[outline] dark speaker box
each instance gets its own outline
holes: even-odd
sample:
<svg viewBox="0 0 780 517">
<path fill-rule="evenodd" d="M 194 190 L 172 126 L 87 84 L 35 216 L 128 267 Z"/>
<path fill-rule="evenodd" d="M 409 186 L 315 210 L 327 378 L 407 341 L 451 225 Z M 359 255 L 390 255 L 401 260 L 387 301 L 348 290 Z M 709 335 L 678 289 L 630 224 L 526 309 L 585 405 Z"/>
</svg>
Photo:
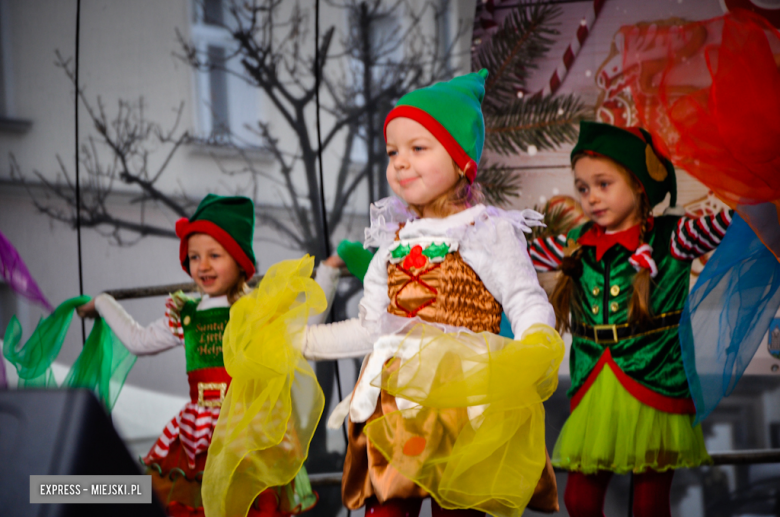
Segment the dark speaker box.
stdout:
<svg viewBox="0 0 780 517">
<path fill-rule="evenodd" d="M 108 415 L 93 393 L 87 390 L 0 390 L 0 515 L 7 517 L 131 516 L 164 516 L 164 512 L 155 498 L 151 504 L 30 504 L 30 475 L 124 475 L 141 474 L 141 466 L 131 455 L 114 428 Z"/>
</svg>

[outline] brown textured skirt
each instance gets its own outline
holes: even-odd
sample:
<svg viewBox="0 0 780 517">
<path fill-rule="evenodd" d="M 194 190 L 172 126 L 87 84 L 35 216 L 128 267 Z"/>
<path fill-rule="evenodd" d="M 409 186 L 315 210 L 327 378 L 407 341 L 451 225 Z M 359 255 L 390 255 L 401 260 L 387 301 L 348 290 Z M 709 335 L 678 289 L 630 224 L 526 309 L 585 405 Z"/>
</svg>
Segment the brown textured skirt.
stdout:
<svg viewBox="0 0 780 517">
<path fill-rule="evenodd" d="M 345 506 L 352 510 L 363 507 L 367 498 L 374 497 L 381 503 L 394 498 L 426 498 L 429 494 L 424 489 L 399 473 L 387 460 L 384 456 L 368 439 L 363 431 L 367 424 L 385 415 L 398 410 L 395 397 L 382 390 L 374 412 L 365 423 L 355 423 L 348 419 L 348 441 L 342 481 L 342 499 Z M 559 510 L 556 478 L 547 453 L 545 466 L 527 508 L 547 513 Z M 424 426 L 438 436 L 425 437 L 439 441 L 448 440 L 448 437 L 457 437 L 457 422 L 463 422 L 461 412 L 465 413 L 464 407 L 440 411 L 436 417 L 436 421 Z M 383 377 L 398 369 L 399 361 L 389 361 L 383 371 Z"/>
</svg>

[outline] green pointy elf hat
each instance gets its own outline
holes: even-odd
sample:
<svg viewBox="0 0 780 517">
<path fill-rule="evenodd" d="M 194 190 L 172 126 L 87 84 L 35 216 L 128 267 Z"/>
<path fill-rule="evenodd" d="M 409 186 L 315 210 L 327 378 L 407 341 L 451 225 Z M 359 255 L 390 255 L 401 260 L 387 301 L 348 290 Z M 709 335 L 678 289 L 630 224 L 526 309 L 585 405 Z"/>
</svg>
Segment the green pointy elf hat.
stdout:
<svg viewBox="0 0 780 517">
<path fill-rule="evenodd" d="M 670 193 L 670 207 L 676 207 L 677 189 L 675 171 L 671 161 L 665 156 L 661 146 L 663 145 L 658 139 L 654 140 L 651 134 L 642 128 L 620 128 L 609 124 L 586 121 L 581 121 L 578 141 L 571 153 L 571 159 L 581 153 L 610 158 L 630 171 L 642 185 L 652 208 L 664 200 L 666 194 Z"/>
<path fill-rule="evenodd" d="M 250 279 L 256 272 L 256 261 L 252 246 L 254 231 L 254 204 L 249 198 L 240 196 L 227 197 L 209 194 L 201 202 L 190 219 L 182 218 L 176 222 L 176 234 L 181 239 L 180 248 L 180 259 L 183 269 L 190 275 L 187 241 L 192 234 L 201 233 L 209 235 L 222 245 L 225 249 L 236 261 Z"/>
<path fill-rule="evenodd" d="M 481 106 L 485 93 L 485 81 L 489 73 L 485 68 L 478 72 L 462 75 L 445 82 L 440 82 L 411 92 L 403 96 L 387 116 L 384 126 L 384 134 L 386 140 L 388 123 L 396 118 L 402 117 L 411 119 L 423 125 L 444 147 L 472 184 L 475 180 L 485 138 L 485 126 Z"/>
<path fill-rule="evenodd" d="M 571 153 L 572 160 L 578 154 L 588 154 L 594 156 L 604 156 L 613 160 L 627 169 L 641 183 L 651 207 L 663 201 L 667 192 L 670 193 L 669 207 L 677 206 L 677 180 L 672 163 L 663 153 L 662 143 L 642 128 L 634 127 L 621 128 L 608 124 L 583 120 L 580 124 L 580 135 Z"/>
</svg>

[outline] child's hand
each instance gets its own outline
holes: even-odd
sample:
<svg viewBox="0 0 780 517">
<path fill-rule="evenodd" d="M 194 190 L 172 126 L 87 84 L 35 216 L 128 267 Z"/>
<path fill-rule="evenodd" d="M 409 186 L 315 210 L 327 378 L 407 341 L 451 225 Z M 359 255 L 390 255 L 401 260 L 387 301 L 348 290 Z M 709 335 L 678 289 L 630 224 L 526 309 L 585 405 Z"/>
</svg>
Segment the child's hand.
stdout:
<svg viewBox="0 0 780 517">
<path fill-rule="evenodd" d="M 95 307 L 95 300 L 93 299 L 87 303 L 76 308 L 76 311 L 79 316 L 83 318 L 97 318 L 99 315 Z"/>
<path fill-rule="evenodd" d="M 335 269 L 339 269 L 346 266 L 346 264 L 336 253 L 321 262 L 325 265 Z"/>
</svg>

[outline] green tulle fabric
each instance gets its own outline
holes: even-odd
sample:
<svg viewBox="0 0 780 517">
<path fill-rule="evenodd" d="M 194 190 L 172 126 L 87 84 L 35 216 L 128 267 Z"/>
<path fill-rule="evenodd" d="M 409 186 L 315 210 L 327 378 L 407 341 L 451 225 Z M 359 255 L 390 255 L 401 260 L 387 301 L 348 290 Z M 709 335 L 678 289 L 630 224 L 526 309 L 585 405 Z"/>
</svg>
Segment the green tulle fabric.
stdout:
<svg viewBox="0 0 780 517">
<path fill-rule="evenodd" d="M 21 347 L 22 329 L 17 317 L 13 316 L 6 330 L 3 343 L 3 355 L 16 369 L 19 376 L 18 388 L 84 388 L 93 390 L 109 411 L 113 408 L 117 398 L 136 359 L 121 343 L 101 317 L 97 319 L 78 358 L 74 363 L 62 385 L 58 386 L 50 367 L 59 354 L 74 315 L 75 308 L 89 301 L 89 296 L 79 296 L 65 301 L 56 308 L 52 314 L 40 320 L 31 337 Z"/>
<path fill-rule="evenodd" d="M 664 471 L 669 469 L 690 468 L 713 462 L 706 451 L 701 426 L 692 427 L 694 415 L 666 413 L 639 402 L 620 383 L 610 367 L 605 367 L 564 425 L 552 453 L 552 464 L 563 469 L 593 474 L 601 470 L 608 470 L 619 474 L 640 473 L 647 470 Z"/>
</svg>

